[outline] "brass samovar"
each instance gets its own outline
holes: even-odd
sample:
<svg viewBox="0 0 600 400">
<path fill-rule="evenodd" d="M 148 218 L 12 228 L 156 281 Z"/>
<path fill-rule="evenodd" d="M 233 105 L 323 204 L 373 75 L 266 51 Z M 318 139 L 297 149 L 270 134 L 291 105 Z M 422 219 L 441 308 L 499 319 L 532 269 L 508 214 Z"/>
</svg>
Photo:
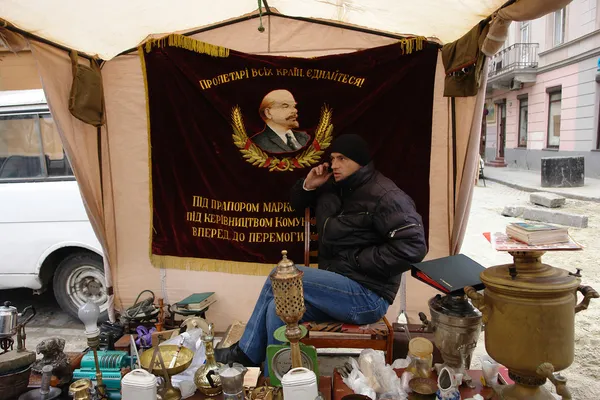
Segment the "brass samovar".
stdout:
<svg viewBox="0 0 600 400">
<path fill-rule="evenodd" d="M 509 375 L 515 385 L 499 385 L 494 388 L 502 400 L 550 400 L 554 399 L 551 393 L 542 386 L 548 378 L 556 385 L 557 393 L 566 400 L 571 398 L 566 385 L 566 379 L 554 373 L 570 366 L 574 359 L 574 314 L 587 308 L 591 299 L 599 297 L 598 293 L 590 287 L 581 285 L 579 270 L 573 273 L 541 263 L 542 251 L 520 252 L 511 252 L 514 263 L 492 267 L 483 271 L 480 276 L 486 288 L 483 295 L 476 292 L 474 288 L 468 286 L 465 291 L 482 313 L 485 327 L 485 343 L 488 354 L 495 360 L 509 369 Z M 583 293 L 584 300 L 577 305 L 577 292 Z"/>
</svg>

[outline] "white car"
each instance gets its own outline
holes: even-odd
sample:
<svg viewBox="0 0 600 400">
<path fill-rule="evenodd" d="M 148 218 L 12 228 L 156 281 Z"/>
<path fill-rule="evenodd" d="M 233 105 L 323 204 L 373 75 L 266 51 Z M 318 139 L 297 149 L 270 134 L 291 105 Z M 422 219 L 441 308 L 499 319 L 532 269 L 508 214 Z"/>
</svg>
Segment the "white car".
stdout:
<svg viewBox="0 0 600 400">
<path fill-rule="evenodd" d="M 79 306 L 91 298 L 100 305 L 103 319 L 107 317 L 107 297 L 101 248 L 87 217 L 79 190 L 42 90 L 0 91 L 0 289 L 30 288 L 40 292 L 52 285 L 56 300 L 63 310 L 76 317 Z M 89 288 L 99 288 L 99 292 Z"/>
</svg>

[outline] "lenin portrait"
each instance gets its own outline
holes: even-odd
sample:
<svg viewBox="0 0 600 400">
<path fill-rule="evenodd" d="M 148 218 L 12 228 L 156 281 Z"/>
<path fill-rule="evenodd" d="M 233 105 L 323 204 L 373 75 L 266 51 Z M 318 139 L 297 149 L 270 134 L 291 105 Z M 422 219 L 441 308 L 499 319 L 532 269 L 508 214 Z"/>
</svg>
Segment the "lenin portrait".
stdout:
<svg viewBox="0 0 600 400">
<path fill-rule="evenodd" d="M 251 137 L 252 142 L 264 151 L 268 153 L 282 153 L 293 152 L 303 148 L 309 143 L 310 137 L 306 132 L 297 130 L 299 128 L 298 117 L 297 104 L 291 92 L 281 89 L 277 89 L 266 94 L 261 103 L 259 109 L 259 113 L 265 124 L 264 129 Z"/>
</svg>

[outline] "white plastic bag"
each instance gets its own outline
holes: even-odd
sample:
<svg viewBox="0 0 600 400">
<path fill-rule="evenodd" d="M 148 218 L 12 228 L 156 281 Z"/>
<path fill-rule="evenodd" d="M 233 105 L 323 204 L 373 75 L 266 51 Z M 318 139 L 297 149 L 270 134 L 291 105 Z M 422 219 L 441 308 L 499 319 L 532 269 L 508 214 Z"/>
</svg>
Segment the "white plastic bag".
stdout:
<svg viewBox="0 0 600 400">
<path fill-rule="evenodd" d="M 378 352 L 372 349 L 365 349 L 359 355 L 358 362 L 360 370 L 366 378 L 369 385 L 374 389 L 376 393 L 383 393 L 384 391 L 381 385 L 379 373 L 380 368 L 385 365 L 385 359 L 382 352 Z"/>
<path fill-rule="evenodd" d="M 410 355 L 409 357 L 408 354 L 406 359 L 397 359 L 393 361 L 392 366 L 393 369 L 402 369 L 407 368 L 411 361 Z"/>
<path fill-rule="evenodd" d="M 498 384 L 498 377 L 499 369 L 500 365 L 488 355 L 481 355 L 480 358 L 481 364 L 484 383 L 485 386 L 492 387 Z"/>
<path fill-rule="evenodd" d="M 365 349 L 360 353 L 358 364 L 368 383 L 380 397 L 387 399 L 396 399 L 403 400 L 407 398 L 407 395 L 403 389 L 402 384 L 396 373 L 390 365 L 386 365 L 383 352 L 372 350 L 374 349 Z"/>
<path fill-rule="evenodd" d="M 204 343 L 201 341 L 202 329 L 190 329 L 182 334 L 161 343 L 161 345 L 179 345 L 183 337 L 183 346 L 191 350 L 194 354 L 192 362 L 188 368 L 179 374 L 172 376 L 172 384 L 178 386 L 181 381 L 189 381 L 193 383 L 194 375 L 198 368 L 204 364 L 206 359 Z"/>
<path fill-rule="evenodd" d="M 348 360 L 352 367 L 352 371 L 348 375 L 347 377 L 343 377 L 343 382 L 351 389 L 357 394 L 368 396 L 371 400 L 376 400 L 376 393 L 374 389 L 370 387 L 364 375 L 360 370 L 359 366 L 357 362 L 353 357 Z"/>
</svg>

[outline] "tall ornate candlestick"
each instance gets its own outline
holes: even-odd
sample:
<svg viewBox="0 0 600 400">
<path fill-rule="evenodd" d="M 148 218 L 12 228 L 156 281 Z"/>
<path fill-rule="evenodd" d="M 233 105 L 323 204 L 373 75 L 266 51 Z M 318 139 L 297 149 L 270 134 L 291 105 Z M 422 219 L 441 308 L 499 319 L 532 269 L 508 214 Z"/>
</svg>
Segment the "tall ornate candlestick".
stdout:
<svg viewBox="0 0 600 400">
<path fill-rule="evenodd" d="M 285 336 L 289 340 L 291 348 L 292 368 L 302 367 L 301 355 L 299 341 L 302 337 L 302 333 L 298 323 L 304 314 L 306 310 L 304 302 L 302 278 L 304 273 L 295 266 L 294 261 L 287 259 L 287 251 L 283 249 L 282 254 L 283 258 L 278 264 L 276 268 L 270 275 L 276 308 L 276 313 L 286 325 Z"/>
</svg>

